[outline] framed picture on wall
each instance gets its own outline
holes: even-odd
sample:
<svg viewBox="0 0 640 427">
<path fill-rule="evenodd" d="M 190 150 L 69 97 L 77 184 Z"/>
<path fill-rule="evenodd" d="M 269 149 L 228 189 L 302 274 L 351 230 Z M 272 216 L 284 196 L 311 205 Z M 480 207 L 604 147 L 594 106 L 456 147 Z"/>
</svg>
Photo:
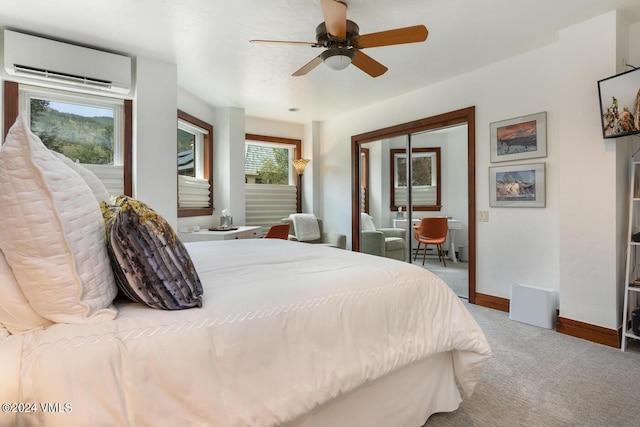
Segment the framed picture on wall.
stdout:
<svg viewBox="0 0 640 427">
<path fill-rule="evenodd" d="M 505 166 L 489 167 L 490 190 L 490 207 L 545 207 L 545 163 L 535 163 L 533 164 L 524 164 Z"/>
<path fill-rule="evenodd" d="M 546 111 L 532 115 L 524 116 L 497 122 L 490 123 L 490 153 L 492 163 L 499 162 L 535 158 L 546 157 Z"/>
<path fill-rule="evenodd" d="M 640 112 L 640 71 L 639 67 L 635 69 L 598 81 L 598 88 L 600 105 L 602 132 L 604 138 L 614 138 L 636 134 L 640 133 L 638 117 Z"/>
</svg>

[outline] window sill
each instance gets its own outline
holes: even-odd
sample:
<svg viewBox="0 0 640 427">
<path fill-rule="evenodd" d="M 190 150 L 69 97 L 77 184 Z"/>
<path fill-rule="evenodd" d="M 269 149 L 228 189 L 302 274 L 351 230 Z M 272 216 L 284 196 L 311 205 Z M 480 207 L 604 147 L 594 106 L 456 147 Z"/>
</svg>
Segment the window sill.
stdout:
<svg viewBox="0 0 640 427">
<path fill-rule="evenodd" d="M 207 208 L 178 208 L 178 218 L 186 217 L 203 216 L 208 216 L 212 215 L 213 211 L 212 206 Z"/>
</svg>

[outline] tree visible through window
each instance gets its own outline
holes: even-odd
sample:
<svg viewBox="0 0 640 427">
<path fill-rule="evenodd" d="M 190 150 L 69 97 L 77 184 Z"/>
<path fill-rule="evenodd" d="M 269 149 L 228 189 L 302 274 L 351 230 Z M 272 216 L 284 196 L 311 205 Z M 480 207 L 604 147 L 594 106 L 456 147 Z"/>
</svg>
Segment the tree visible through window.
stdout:
<svg viewBox="0 0 640 427">
<path fill-rule="evenodd" d="M 412 157 L 412 186 L 425 186 L 432 185 L 432 157 Z M 397 160 L 397 185 L 400 187 L 407 187 L 406 178 L 406 166 L 407 164 L 406 157 L 399 157 Z"/>
<path fill-rule="evenodd" d="M 31 98 L 30 107 L 30 128 L 37 135 L 49 149 L 59 152 L 73 160 L 88 164 L 103 164 L 110 165 L 114 164 L 114 111 L 104 108 L 53 101 L 43 99 Z"/>
<path fill-rule="evenodd" d="M 258 178 L 256 180 L 257 183 L 281 185 L 289 185 L 289 178 L 290 174 L 289 170 L 290 166 L 290 159 L 289 148 L 264 147 L 271 153 L 263 158 L 260 166 L 257 171 Z"/>
<path fill-rule="evenodd" d="M 292 161 L 296 147 L 293 145 L 266 143 L 247 141 L 245 145 L 245 178 L 246 183 L 260 184 L 285 185 L 293 185 Z"/>
</svg>

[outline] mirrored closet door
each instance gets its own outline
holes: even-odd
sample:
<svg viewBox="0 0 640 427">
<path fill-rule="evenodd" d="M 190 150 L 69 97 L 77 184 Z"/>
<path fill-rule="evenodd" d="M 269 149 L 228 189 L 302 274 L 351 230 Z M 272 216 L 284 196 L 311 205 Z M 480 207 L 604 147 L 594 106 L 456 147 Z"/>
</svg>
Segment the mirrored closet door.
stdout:
<svg viewBox="0 0 640 427">
<path fill-rule="evenodd" d="M 475 292 L 475 177 L 472 172 L 475 160 L 475 135 L 469 124 L 474 125 L 474 112 L 472 108 L 352 137 L 352 178 L 354 187 L 352 205 L 352 248 L 359 251 L 413 263 L 429 270 L 442 277 L 459 296 L 473 300 Z M 434 224 L 441 226 L 439 234 L 432 239 L 433 231 L 428 231 Z M 429 236 L 421 236 L 420 231 Z"/>
</svg>

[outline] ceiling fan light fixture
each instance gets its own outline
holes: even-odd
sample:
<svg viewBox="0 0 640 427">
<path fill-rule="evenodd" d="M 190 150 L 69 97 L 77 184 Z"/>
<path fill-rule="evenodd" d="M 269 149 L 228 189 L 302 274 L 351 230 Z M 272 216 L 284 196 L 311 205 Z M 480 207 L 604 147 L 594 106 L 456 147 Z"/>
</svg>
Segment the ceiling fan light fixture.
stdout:
<svg viewBox="0 0 640 427">
<path fill-rule="evenodd" d="M 330 49 L 325 51 L 320 55 L 324 63 L 330 68 L 334 70 L 342 70 L 348 67 L 351 63 L 354 56 L 354 51 L 351 49 Z"/>
</svg>

